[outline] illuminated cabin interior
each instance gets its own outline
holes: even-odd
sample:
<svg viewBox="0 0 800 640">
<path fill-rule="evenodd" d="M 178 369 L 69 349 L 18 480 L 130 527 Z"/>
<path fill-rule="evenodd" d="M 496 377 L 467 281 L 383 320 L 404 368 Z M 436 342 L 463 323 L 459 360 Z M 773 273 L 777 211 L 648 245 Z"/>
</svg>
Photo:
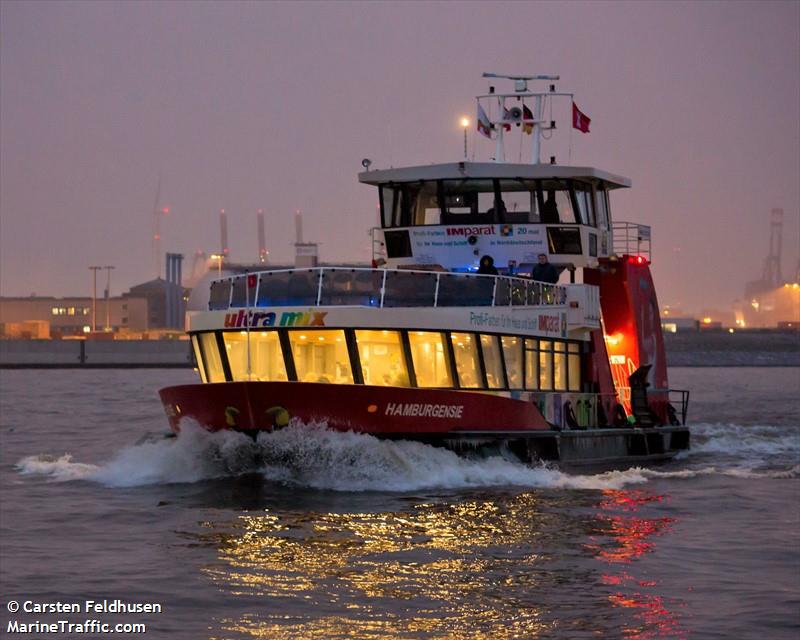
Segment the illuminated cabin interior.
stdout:
<svg viewBox="0 0 800 640">
<path fill-rule="evenodd" d="M 500 390 L 581 391 L 581 342 L 471 332 L 352 329 L 277 329 L 266 331 L 205 331 L 192 334 L 194 353 L 203 382 L 253 381 L 288 381 L 404 387 Z M 248 338 L 250 343 L 248 368 Z"/>
</svg>

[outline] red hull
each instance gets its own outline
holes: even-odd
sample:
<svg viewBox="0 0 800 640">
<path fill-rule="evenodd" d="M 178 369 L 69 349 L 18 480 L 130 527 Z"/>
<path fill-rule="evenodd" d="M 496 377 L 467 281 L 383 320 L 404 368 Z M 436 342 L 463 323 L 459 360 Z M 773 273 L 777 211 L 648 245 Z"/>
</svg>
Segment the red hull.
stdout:
<svg viewBox="0 0 800 640">
<path fill-rule="evenodd" d="M 304 422 L 324 422 L 332 429 L 388 436 L 441 436 L 449 432 L 470 431 L 546 430 L 550 427 L 535 405 L 524 401 L 486 393 L 466 391 L 289 382 L 227 382 L 223 383 L 175 386 L 162 389 L 160 395 L 173 431 L 179 431 L 182 419 L 191 419 L 210 431 L 233 429 L 242 431 L 269 430 L 286 424 L 289 419 L 296 418 Z"/>
</svg>

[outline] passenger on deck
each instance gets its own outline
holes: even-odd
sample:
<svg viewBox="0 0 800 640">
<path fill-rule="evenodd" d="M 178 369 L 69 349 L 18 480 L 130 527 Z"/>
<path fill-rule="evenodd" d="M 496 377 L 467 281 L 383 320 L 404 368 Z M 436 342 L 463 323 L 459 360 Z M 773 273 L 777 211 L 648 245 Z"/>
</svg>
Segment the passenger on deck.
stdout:
<svg viewBox="0 0 800 640">
<path fill-rule="evenodd" d="M 549 190 L 541 212 L 540 221 L 545 224 L 556 224 L 560 223 L 560 219 L 555 197 L 555 193 L 553 190 Z"/>
<path fill-rule="evenodd" d="M 492 257 L 488 255 L 484 255 L 480 260 L 479 267 L 477 273 L 485 275 L 498 275 L 498 270 L 494 265 L 494 261 Z"/>
<path fill-rule="evenodd" d="M 555 284 L 559 278 L 559 272 L 557 268 L 549 262 L 546 254 L 542 253 L 538 255 L 538 264 L 535 265 L 531 272 L 531 277 L 533 280 Z"/>
</svg>

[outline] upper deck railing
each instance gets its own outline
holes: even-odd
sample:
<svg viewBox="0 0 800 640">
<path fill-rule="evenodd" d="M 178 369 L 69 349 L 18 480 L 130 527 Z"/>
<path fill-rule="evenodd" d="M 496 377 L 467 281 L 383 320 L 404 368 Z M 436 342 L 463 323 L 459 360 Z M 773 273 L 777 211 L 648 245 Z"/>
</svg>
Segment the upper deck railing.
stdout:
<svg viewBox="0 0 800 640">
<path fill-rule="evenodd" d="M 615 254 L 622 255 L 641 256 L 651 262 L 651 226 L 621 221 L 612 223 L 613 243 L 613 250 Z"/>
<path fill-rule="evenodd" d="M 208 310 L 222 310 L 230 308 L 294 306 L 361 306 L 377 308 L 405 307 L 536 306 L 566 305 L 567 289 L 562 286 L 535 281 L 525 278 L 441 272 L 361 268 L 320 268 L 265 271 L 226 277 L 211 282 Z"/>
</svg>

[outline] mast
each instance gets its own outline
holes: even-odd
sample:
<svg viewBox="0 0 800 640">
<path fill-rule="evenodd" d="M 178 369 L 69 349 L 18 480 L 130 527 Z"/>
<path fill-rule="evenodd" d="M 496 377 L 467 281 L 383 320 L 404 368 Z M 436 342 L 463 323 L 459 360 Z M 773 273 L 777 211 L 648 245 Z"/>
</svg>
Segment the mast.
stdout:
<svg viewBox="0 0 800 640">
<path fill-rule="evenodd" d="M 547 97 L 574 97 L 573 93 L 556 91 L 555 84 L 550 84 L 547 90 L 529 90 L 528 83 L 532 81 L 554 82 L 559 80 L 560 76 L 543 74 L 539 75 L 521 76 L 487 73 L 483 73 L 483 78 L 509 80 L 514 81 L 514 91 L 509 93 L 496 93 L 494 84 L 489 86 L 489 93 L 475 97 L 479 104 L 483 100 L 497 103 L 499 118 L 493 122 L 496 146 L 494 162 L 505 162 L 504 135 L 506 127 L 518 126 L 531 127 L 531 164 L 540 164 L 542 133 L 556 128 L 555 121 L 544 121 L 544 107 Z M 525 117 L 525 99 L 532 99 L 531 117 Z M 507 108 L 507 101 L 514 101 L 514 106 Z"/>
</svg>

